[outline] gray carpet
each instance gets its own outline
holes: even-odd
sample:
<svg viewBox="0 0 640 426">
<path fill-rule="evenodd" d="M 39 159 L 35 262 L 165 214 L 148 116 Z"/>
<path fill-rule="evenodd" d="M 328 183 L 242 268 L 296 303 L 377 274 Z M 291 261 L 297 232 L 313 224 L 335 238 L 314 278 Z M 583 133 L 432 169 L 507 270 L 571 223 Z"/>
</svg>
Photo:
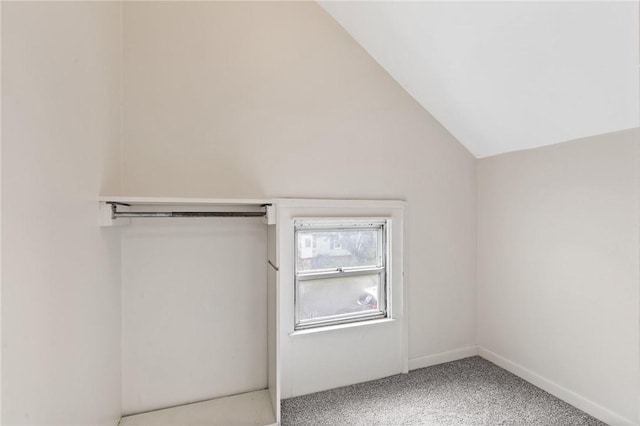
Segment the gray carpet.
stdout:
<svg viewBox="0 0 640 426">
<path fill-rule="evenodd" d="M 542 425 L 546 426 L 593 425 L 605 425 L 594 418 L 486 360 L 479 357 L 473 357 L 413 371 L 405 375 L 398 375 L 374 381 L 284 400 L 282 404 L 282 426 L 329 425 L 333 426 L 350 425 Z"/>
</svg>

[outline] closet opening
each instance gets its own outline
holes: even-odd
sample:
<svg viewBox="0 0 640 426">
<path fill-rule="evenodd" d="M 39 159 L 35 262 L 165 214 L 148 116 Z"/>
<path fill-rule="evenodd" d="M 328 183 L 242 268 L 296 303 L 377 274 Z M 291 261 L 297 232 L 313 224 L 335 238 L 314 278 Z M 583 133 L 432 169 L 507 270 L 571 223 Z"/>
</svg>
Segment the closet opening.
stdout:
<svg viewBox="0 0 640 426">
<path fill-rule="evenodd" d="M 268 301 L 276 298 L 269 295 L 268 278 L 271 268 L 268 263 L 269 228 L 274 228 L 272 202 L 264 199 L 206 199 L 110 197 L 100 199 L 101 223 L 120 235 L 120 259 L 122 302 L 121 322 L 122 342 L 122 399 L 123 415 L 120 425 L 171 425 L 190 424 L 213 425 L 275 425 L 278 421 L 279 402 L 274 388 L 276 381 L 271 375 L 277 374 L 275 355 L 275 304 Z"/>
</svg>

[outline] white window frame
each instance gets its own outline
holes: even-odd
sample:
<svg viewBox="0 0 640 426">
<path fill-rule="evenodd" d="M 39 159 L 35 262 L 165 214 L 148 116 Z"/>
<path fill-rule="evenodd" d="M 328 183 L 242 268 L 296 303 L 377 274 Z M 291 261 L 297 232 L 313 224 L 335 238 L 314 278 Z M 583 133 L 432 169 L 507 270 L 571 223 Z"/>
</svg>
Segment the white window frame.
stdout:
<svg viewBox="0 0 640 426">
<path fill-rule="evenodd" d="M 294 218 L 294 331 L 359 322 L 391 318 L 391 282 L 389 270 L 391 264 L 390 235 L 390 220 L 386 218 L 350 218 Z M 297 263 L 298 255 L 298 232 L 318 231 L 329 232 L 334 231 L 357 230 L 359 229 L 377 229 L 379 233 L 378 244 L 378 258 L 375 266 L 355 267 L 342 267 L 304 272 L 298 271 Z M 325 317 L 307 320 L 300 320 L 300 304 L 298 299 L 299 287 L 299 282 L 307 280 L 332 279 L 357 275 L 380 275 L 380 282 L 378 296 L 378 310 L 373 312 L 338 314 Z"/>
</svg>

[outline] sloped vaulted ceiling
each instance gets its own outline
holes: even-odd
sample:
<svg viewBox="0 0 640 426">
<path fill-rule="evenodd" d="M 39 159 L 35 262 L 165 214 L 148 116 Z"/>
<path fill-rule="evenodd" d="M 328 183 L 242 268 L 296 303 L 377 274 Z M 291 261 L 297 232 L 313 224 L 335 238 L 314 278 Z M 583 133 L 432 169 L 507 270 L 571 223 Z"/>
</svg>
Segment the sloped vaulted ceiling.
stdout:
<svg viewBox="0 0 640 426">
<path fill-rule="evenodd" d="M 390 2 L 331 1 L 319 3 L 335 19 L 420 103 L 478 158 L 560 142 L 639 126 L 640 109 L 639 90 L 639 11 L 637 1 L 575 2 Z"/>
</svg>

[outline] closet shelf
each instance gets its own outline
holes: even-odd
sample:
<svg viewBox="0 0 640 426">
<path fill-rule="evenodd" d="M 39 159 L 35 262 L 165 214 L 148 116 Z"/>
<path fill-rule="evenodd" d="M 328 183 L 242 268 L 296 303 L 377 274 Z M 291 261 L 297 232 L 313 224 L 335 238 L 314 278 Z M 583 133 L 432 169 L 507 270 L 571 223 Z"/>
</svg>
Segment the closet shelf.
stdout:
<svg viewBox="0 0 640 426">
<path fill-rule="evenodd" d="M 275 224 L 275 211 L 272 199 L 241 199 L 219 198 L 192 198 L 158 197 L 110 196 L 98 196 L 99 206 L 99 226 L 127 225 L 131 223 L 131 218 L 150 217 L 192 217 L 232 216 L 236 217 L 261 216 L 265 224 Z M 229 212 L 229 207 L 241 207 L 244 211 L 234 212 Z M 172 206 L 176 205 L 177 209 L 166 210 Z M 139 206 L 145 206 L 141 211 Z"/>
<path fill-rule="evenodd" d="M 148 197 L 126 196 L 115 196 L 102 196 L 98 197 L 98 201 L 103 202 L 115 202 L 133 205 L 201 205 L 205 206 L 226 205 L 258 205 L 272 204 L 273 200 L 265 198 L 257 199 L 211 198 L 191 198 L 169 197 Z"/>
</svg>

